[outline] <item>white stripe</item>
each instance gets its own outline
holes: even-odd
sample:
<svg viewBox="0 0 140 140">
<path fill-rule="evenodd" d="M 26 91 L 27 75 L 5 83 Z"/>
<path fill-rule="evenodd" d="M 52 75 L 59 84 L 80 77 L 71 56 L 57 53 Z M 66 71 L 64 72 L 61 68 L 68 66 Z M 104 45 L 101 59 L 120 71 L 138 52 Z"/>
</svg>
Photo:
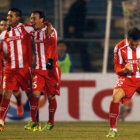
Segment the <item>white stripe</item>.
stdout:
<svg viewBox="0 0 140 140">
<path fill-rule="evenodd" d="M 120 61 L 119 62 L 121 65 L 123 62 L 123 61 L 120 49 L 119 50 L 118 54 L 119 58 Z"/>
<path fill-rule="evenodd" d="M 34 69 L 39 69 L 39 58 L 38 53 L 37 44 L 35 44 L 36 54 L 36 68 Z"/>
<path fill-rule="evenodd" d="M 14 31 L 16 35 L 16 36 L 20 36 L 20 34 L 17 28 L 15 28 Z"/>
<path fill-rule="evenodd" d="M 57 33 L 55 29 L 54 30 L 56 37 L 57 40 Z"/>
<path fill-rule="evenodd" d="M 17 40 L 17 46 L 18 56 L 19 68 L 23 68 L 23 56 L 22 49 L 21 40 Z M 20 38 L 22 31 L 21 34 L 17 28 L 15 29 L 14 29 L 16 36 L 19 36 Z M 21 29 L 21 28 L 20 27 L 20 29 Z"/>
<path fill-rule="evenodd" d="M 58 76 L 58 80 L 60 78 L 59 75 L 58 67 L 56 67 L 56 72 Z"/>
<path fill-rule="evenodd" d="M 40 32 L 40 39 L 39 40 L 43 41 L 43 33 L 45 32 Z"/>
<path fill-rule="evenodd" d="M 17 40 L 17 46 L 18 54 L 19 68 L 23 68 L 23 56 L 22 49 L 21 40 Z"/>
<path fill-rule="evenodd" d="M 138 47 L 136 49 L 136 57 L 139 58 L 140 58 L 140 45 L 138 45 Z"/>
<path fill-rule="evenodd" d="M 132 59 L 132 49 L 129 47 L 127 47 L 127 55 L 128 59 Z"/>
<path fill-rule="evenodd" d="M 15 61 L 14 48 L 14 44 L 12 40 L 10 43 L 11 58 L 11 68 L 15 68 Z"/>
<path fill-rule="evenodd" d="M 9 33 L 9 37 L 12 37 L 13 36 L 12 31 L 12 29 Z"/>
<path fill-rule="evenodd" d="M 42 70 L 46 70 L 46 65 L 45 56 L 45 52 L 44 43 L 40 43 L 40 50 L 41 60 Z"/>
</svg>

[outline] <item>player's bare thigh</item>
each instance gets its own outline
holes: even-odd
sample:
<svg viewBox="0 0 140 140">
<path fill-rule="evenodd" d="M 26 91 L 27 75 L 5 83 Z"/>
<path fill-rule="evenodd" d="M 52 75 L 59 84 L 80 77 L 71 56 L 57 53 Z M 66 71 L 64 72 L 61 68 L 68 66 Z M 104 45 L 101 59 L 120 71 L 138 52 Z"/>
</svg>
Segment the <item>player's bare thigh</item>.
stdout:
<svg viewBox="0 0 140 140">
<path fill-rule="evenodd" d="M 123 89 L 121 88 L 115 88 L 113 92 L 112 102 L 117 103 L 119 103 L 122 98 L 125 97 L 125 93 Z"/>
</svg>

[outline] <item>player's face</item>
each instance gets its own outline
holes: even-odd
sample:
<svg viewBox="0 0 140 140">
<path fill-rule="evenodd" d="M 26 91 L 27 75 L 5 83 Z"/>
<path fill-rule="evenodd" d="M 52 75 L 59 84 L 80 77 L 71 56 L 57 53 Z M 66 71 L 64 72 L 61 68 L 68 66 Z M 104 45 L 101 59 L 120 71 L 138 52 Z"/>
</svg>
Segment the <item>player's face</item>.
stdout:
<svg viewBox="0 0 140 140">
<path fill-rule="evenodd" d="M 30 21 L 34 29 L 37 30 L 41 28 L 42 28 L 43 22 L 43 18 L 40 18 L 40 15 L 37 13 L 32 13 L 30 17 Z"/>
<path fill-rule="evenodd" d="M 128 42 L 132 49 L 136 49 L 139 44 L 140 46 L 140 40 L 135 41 L 131 39 L 128 41 Z"/>
<path fill-rule="evenodd" d="M 16 16 L 16 12 L 10 11 L 8 13 L 7 20 L 7 24 L 8 22 L 9 26 L 13 26 L 18 24 L 20 19 L 20 17 Z"/>
<path fill-rule="evenodd" d="M 7 30 L 8 26 L 7 21 L 3 20 L 1 21 L 0 22 L 0 32 L 5 31 L 3 30 Z"/>
</svg>

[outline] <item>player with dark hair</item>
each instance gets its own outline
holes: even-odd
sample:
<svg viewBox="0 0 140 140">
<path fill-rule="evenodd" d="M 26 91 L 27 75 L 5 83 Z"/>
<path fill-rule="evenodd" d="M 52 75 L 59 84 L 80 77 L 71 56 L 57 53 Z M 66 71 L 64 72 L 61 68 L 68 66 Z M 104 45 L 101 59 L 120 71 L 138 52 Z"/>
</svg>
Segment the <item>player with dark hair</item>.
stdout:
<svg viewBox="0 0 140 140">
<path fill-rule="evenodd" d="M 3 73 L 5 61 L 7 53 L 7 46 L 5 42 L 0 42 L 0 53 L 2 53 L 0 56 L 0 60 L 2 65 L 1 65 L 0 69 L 1 67 L 1 73 L 2 75 L 0 77 L 0 90 L 1 88 L 0 97 L 0 103 L 1 105 L 2 97 L 3 93 L 2 86 Z M 18 93 L 14 93 L 14 95 L 17 101 L 17 116 L 22 117 L 24 112 L 23 105 L 21 101 L 21 92 L 19 91 L 16 92 Z M 6 30 L 8 29 L 9 25 L 7 23 L 7 19 L 2 19 L 0 22 L 0 31 L 1 33 Z"/>
<path fill-rule="evenodd" d="M 115 137 L 117 133 L 117 131 L 116 124 L 119 113 L 119 102 L 124 103 L 128 100 L 130 100 L 133 95 L 135 92 L 136 91 L 140 92 L 140 30 L 136 28 L 133 28 L 128 31 L 128 35 L 127 39 L 122 40 L 121 42 L 117 44 L 114 50 L 114 69 L 119 78 L 117 83 L 115 87 L 114 88 L 112 99 L 110 106 L 109 114 L 110 128 L 109 132 L 107 136 L 108 137 Z"/>
<path fill-rule="evenodd" d="M 32 113 L 31 115 L 32 119 L 26 126 L 25 125 L 26 129 L 34 128 L 34 123 L 35 125 L 37 121 L 35 116 L 38 109 L 39 100 L 40 94 L 41 92 L 45 91 L 47 94 L 49 105 L 49 119 L 48 121 L 42 130 L 43 131 L 51 130 L 54 126 L 54 117 L 57 106 L 57 102 L 55 96 L 56 95 L 60 95 L 60 78 L 61 74 L 60 69 L 58 65 L 57 43 L 57 35 L 55 29 L 53 29 L 53 30 L 49 37 L 46 35 L 46 31 L 48 27 L 44 22 L 44 18 L 42 12 L 38 11 L 33 11 L 30 18 L 31 23 L 35 30 L 33 37 L 35 43 L 36 59 L 36 64 L 35 68 L 33 72 L 33 80 L 32 85 L 34 100 L 35 100 L 34 105 L 34 112 L 30 112 Z"/>
</svg>

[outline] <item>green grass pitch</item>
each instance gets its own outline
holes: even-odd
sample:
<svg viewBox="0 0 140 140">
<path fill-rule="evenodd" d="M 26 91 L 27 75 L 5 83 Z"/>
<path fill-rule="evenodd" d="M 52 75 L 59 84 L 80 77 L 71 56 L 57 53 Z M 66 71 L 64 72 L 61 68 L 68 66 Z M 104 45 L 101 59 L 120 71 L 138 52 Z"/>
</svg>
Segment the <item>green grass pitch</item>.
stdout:
<svg viewBox="0 0 140 140">
<path fill-rule="evenodd" d="M 27 123 L 25 122 L 7 122 L 5 126 L 5 130 L 2 132 L 0 132 L 0 140 L 106 140 L 111 139 L 113 138 L 106 138 L 106 134 L 108 133 L 109 127 L 109 123 L 107 122 L 57 122 L 56 121 L 55 126 L 51 131 L 43 132 L 35 132 L 24 130 L 24 125 Z M 119 122 L 118 125 L 118 136 L 115 138 L 113 139 L 117 140 L 140 140 L 140 122 Z M 42 123 L 42 127 L 44 125 L 43 121 Z"/>
</svg>

